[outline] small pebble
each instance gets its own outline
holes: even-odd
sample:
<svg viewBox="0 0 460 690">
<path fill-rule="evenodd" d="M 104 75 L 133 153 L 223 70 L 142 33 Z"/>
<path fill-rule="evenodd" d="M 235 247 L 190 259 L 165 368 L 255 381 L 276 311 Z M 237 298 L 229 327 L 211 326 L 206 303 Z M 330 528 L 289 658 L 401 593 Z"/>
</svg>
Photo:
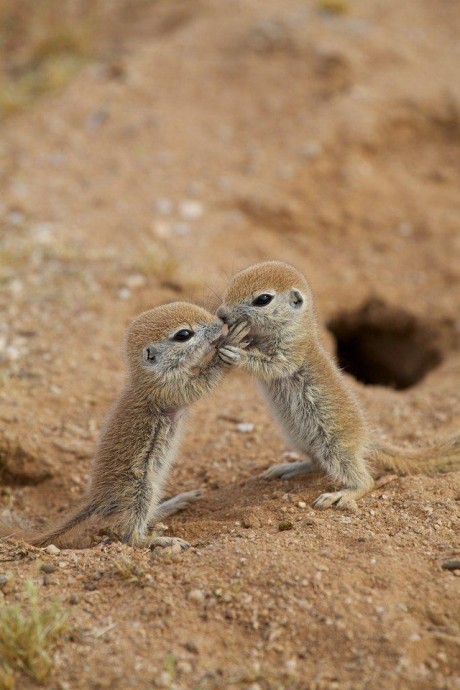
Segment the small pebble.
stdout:
<svg viewBox="0 0 460 690">
<path fill-rule="evenodd" d="M 163 671 L 158 677 L 156 680 L 157 684 L 160 688 L 170 688 L 171 686 L 171 680 L 170 675 L 167 671 Z"/>
<path fill-rule="evenodd" d="M 279 531 L 285 531 L 293 529 L 293 523 L 290 521 L 286 520 L 279 523 L 278 528 Z"/>
<path fill-rule="evenodd" d="M 189 676 L 192 672 L 193 668 L 191 664 L 186 660 L 179 660 L 176 665 L 176 668 L 179 673 Z"/>
<path fill-rule="evenodd" d="M 290 659 L 285 662 L 285 666 L 286 670 L 290 673 L 292 673 L 295 671 L 297 664 L 297 660 L 295 659 Z"/>
<path fill-rule="evenodd" d="M 199 650 L 196 644 L 193 640 L 190 640 L 185 642 L 184 646 L 186 650 L 190 652 L 198 655 L 199 651 Z"/>
<path fill-rule="evenodd" d="M 236 426 L 236 430 L 241 433 L 249 433 L 253 431 L 255 427 L 256 426 L 252 423 L 242 422 L 243 423 L 238 423 Z"/>
<path fill-rule="evenodd" d="M 286 460 L 293 461 L 300 460 L 300 456 L 297 452 L 293 451 L 288 451 L 284 453 L 283 456 Z"/>
<path fill-rule="evenodd" d="M 55 572 L 56 570 L 56 566 L 52 564 L 48 563 L 45 563 L 41 565 L 41 570 L 44 572 L 49 574 Z"/>
<path fill-rule="evenodd" d="M 1 575 L 0 576 L 0 589 L 1 589 L 8 583 L 9 579 L 8 575 L 3 574 Z"/>
<path fill-rule="evenodd" d="M 460 570 L 460 560 L 446 560 L 442 565 L 443 569 L 451 571 Z"/>
<path fill-rule="evenodd" d="M 191 590 L 188 594 L 188 598 L 189 600 L 199 604 L 204 603 L 205 599 L 205 595 L 203 591 L 196 589 L 198 590 Z"/>
<path fill-rule="evenodd" d="M 256 528 L 262 526 L 260 521 L 257 517 L 250 515 L 242 517 L 242 525 L 245 529 Z"/>
<path fill-rule="evenodd" d="M 169 223 L 162 220 L 153 222 L 151 228 L 153 233 L 157 238 L 161 239 L 165 239 L 171 236 L 171 227 Z"/>
<path fill-rule="evenodd" d="M 97 589 L 97 585 L 93 582 L 89 582 L 84 585 L 84 589 L 90 591 L 94 591 Z"/>
<path fill-rule="evenodd" d="M 54 544 L 50 544 L 45 548 L 45 552 L 51 555 L 57 555 L 60 553 L 60 549 L 56 546 Z"/>
<path fill-rule="evenodd" d="M 191 200 L 182 200 L 179 205 L 179 211 L 181 216 L 185 219 L 193 219 L 201 217 L 203 214 L 203 205 L 199 201 Z"/>
<path fill-rule="evenodd" d="M 140 274 L 133 274 L 127 276 L 125 280 L 125 285 L 126 283 L 127 288 L 134 289 L 144 286 L 146 282 L 146 280 L 144 276 Z"/>
</svg>

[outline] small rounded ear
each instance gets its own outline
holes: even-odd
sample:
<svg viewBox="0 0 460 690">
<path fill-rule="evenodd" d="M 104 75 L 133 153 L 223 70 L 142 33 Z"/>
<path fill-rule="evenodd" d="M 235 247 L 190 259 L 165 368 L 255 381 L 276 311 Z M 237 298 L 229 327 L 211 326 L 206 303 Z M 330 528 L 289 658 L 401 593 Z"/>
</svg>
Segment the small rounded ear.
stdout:
<svg viewBox="0 0 460 690">
<path fill-rule="evenodd" d="M 294 288 L 290 290 L 289 297 L 289 305 L 296 309 L 300 310 L 306 302 L 304 295 L 297 289 Z"/>
<path fill-rule="evenodd" d="M 144 348 L 143 355 L 144 361 L 147 362 L 151 363 L 155 361 L 156 357 L 154 348 L 152 346 L 148 346 Z"/>
</svg>

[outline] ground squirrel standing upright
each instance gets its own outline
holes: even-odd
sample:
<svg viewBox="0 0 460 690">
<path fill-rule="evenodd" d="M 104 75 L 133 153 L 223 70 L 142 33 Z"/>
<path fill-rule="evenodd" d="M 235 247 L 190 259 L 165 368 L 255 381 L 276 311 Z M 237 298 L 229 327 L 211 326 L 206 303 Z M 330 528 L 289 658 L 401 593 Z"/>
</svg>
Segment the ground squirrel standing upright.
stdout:
<svg viewBox="0 0 460 690">
<path fill-rule="evenodd" d="M 307 473 L 317 465 L 343 486 L 342 490 L 320 495 L 313 504 L 318 508 L 354 506 L 356 501 L 370 490 L 374 484 L 366 460 L 373 460 L 388 468 L 406 471 L 425 471 L 429 469 L 446 469 L 460 461 L 460 436 L 436 447 L 421 450 L 407 451 L 374 442 L 370 439 L 365 417 L 346 380 L 321 344 L 312 293 L 307 281 L 301 273 L 288 264 L 272 261 L 254 265 L 235 275 L 230 282 L 223 304 L 216 314 L 230 326 L 246 322 L 250 327 L 250 346 L 244 350 L 229 343 L 223 346 L 221 354 L 227 361 L 238 365 L 261 380 L 263 389 L 288 438 L 299 451 L 307 453 L 312 461 L 296 462 L 273 467 L 263 476 L 287 478 Z"/>
<path fill-rule="evenodd" d="M 190 497 L 190 492 L 159 505 L 163 485 L 175 455 L 186 408 L 213 388 L 218 382 L 227 365 L 219 358 L 219 347 L 224 339 L 222 322 L 203 309 L 192 304 L 177 302 L 152 309 L 139 315 L 129 326 L 125 342 L 125 351 L 128 367 L 126 384 L 107 420 L 95 453 L 89 489 L 81 507 L 61 524 L 47 533 L 31 535 L 15 531 L 17 535 L 36 545 L 68 542 L 68 533 L 89 520 L 109 522 L 121 533 L 123 541 L 136 544 L 167 545 L 174 541 L 184 547 L 188 546 L 183 540 L 160 537 L 146 540 L 149 522 L 176 512 Z M 235 345 L 241 344 L 245 334 L 245 328 L 235 327 L 227 336 L 229 342 Z"/>
</svg>

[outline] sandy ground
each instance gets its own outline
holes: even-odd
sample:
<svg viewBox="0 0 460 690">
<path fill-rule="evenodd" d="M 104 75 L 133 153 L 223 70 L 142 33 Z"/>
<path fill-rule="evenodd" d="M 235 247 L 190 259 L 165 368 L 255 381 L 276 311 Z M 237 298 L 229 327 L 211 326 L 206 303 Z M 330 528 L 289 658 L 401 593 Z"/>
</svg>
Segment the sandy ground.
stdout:
<svg viewBox="0 0 460 690">
<path fill-rule="evenodd" d="M 0 134 L 0 355 L 1 509 L 38 526 L 71 508 L 84 490 L 92 452 L 101 424 L 124 379 L 119 345 L 127 322 L 142 309 L 180 297 L 215 308 L 231 273 L 255 260 L 275 258 L 292 262 L 305 272 L 313 286 L 328 348 L 335 343 L 325 324 L 374 300 L 386 313 L 378 340 L 390 366 L 420 369 L 421 380 L 403 390 L 354 382 L 378 437 L 417 446 L 458 432 L 460 358 L 459 289 L 460 148 L 459 7 L 450 2 L 357 0 L 342 14 L 330 14 L 303 0 L 192 1 L 147 5 L 141 26 L 131 34 L 116 64 L 91 64 L 64 91 L 40 100 L 32 110 L 4 121 Z M 452 690 L 460 688 L 458 573 L 442 569 L 443 561 L 458 554 L 459 473 L 400 478 L 362 500 L 358 513 L 314 512 L 310 503 L 330 484 L 323 476 L 266 484 L 256 477 L 288 451 L 251 379 L 231 373 L 218 391 L 194 407 L 167 493 L 202 487 L 204 496 L 194 507 L 168 521 L 168 533 L 187 539 L 194 547 L 180 556 L 109 544 L 51 555 L 16 542 L 2 543 L 0 573 L 10 577 L 2 592 L 5 604 L 21 597 L 25 579 L 38 582 L 43 600 L 60 598 L 69 609 L 72 631 L 58 644 L 52 675 L 45 685 L 52 690 L 119 688 L 287 690 Z M 400 309 L 415 340 L 403 338 L 397 357 L 390 347 Z M 26 675 L 17 677 L 18 689 L 35 687 Z M 255 425 L 251 432 L 238 432 L 239 421 Z M 56 565 L 54 572 L 44 575 L 42 564 Z"/>
</svg>

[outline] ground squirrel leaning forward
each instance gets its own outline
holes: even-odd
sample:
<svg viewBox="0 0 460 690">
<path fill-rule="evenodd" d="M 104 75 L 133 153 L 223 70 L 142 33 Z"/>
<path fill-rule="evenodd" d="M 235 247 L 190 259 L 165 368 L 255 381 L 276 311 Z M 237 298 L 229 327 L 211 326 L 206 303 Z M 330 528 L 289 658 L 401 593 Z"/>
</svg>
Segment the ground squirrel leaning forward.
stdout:
<svg viewBox="0 0 460 690">
<path fill-rule="evenodd" d="M 70 533 L 88 521 L 110 523 L 121 535 L 122 540 L 131 544 L 168 545 L 176 542 L 185 548 L 189 544 L 179 539 L 147 536 L 149 521 L 166 517 L 180 509 L 195 497 L 192 491 L 159 505 L 162 489 L 177 448 L 186 408 L 213 388 L 218 382 L 227 366 L 219 356 L 219 347 L 224 339 L 222 322 L 202 308 L 187 303 L 177 302 L 142 312 L 129 326 L 125 341 L 125 354 L 128 368 L 125 386 L 107 419 L 95 453 L 89 487 L 81 507 L 57 527 L 43 534 L 28 534 L 14 530 L 14 536 L 20 536 L 34 545 L 68 542 Z M 232 345 L 241 345 L 247 329 L 238 325 L 225 336 Z"/>
<path fill-rule="evenodd" d="M 270 468 L 263 476 L 267 478 L 289 478 L 310 472 L 316 465 L 343 486 L 342 490 L 321 494 L 313 505 L 323 509 L 333 506 L 337 508 L 355 507 L 355 501 L 372 489 L 373 483 L 369 467 L 374 464 L 401 472 L 424 472 L 453 468 L 460 465 L 460 436 L 434 447 L 419 450 L 407 451 L 373 441 L 369 435 L 365 417 L 346 380 L 321 343 L 312 293 L 308 282 L 298 270 L 282 262 L 271 261 L 256 264 L 238 273 L 231 280 L 223 303 L 216 313 L 229 326 L 246 323 L 250 326 L 249 347 L 244 350 L 228 342 L 222 347 L 221 354 L 227 362 L 236 364 L 260 379 L 262 388 L 290 442 L 300 451 L 308 454 L 311 460 L 280 465 Z"/>
</svg>

